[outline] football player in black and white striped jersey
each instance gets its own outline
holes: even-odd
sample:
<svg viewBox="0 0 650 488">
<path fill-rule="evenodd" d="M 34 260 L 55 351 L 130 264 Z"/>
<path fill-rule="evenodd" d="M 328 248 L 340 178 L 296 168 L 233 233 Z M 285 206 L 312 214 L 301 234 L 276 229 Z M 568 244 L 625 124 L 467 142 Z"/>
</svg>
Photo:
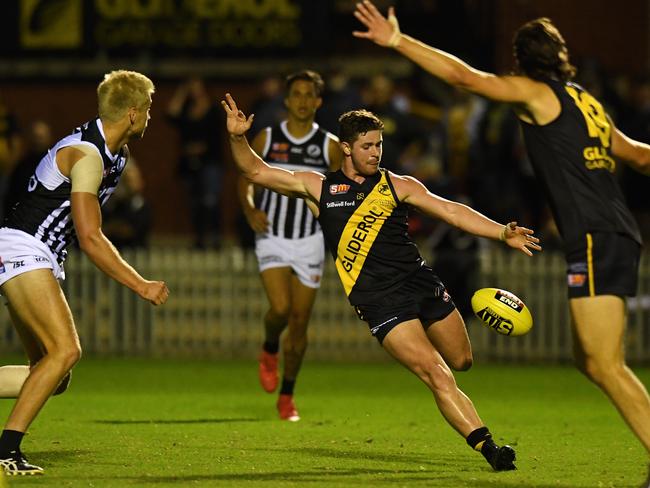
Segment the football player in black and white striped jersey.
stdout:
<svg viewBox="0 0 650 488">
<path fill-rule="evenodd" d="M 86 123 L 58 142 L 47 152 L 31 177 L 24 193 L 8 214 L 0 231 L 0 293 L 7 299 L 9 312 L 30 361 L 30 366 L 0 368 L 0 391 L 4 397 L 18 397 L 0 438 L 0 465 L 7 474 L 41 474 L 43 470 L 27 461 L 20 448 L 24 433 L 51 395 L 62 392 L 68 385 L 71 369 L 81 356 L 81 349 L 71 312 L 59 283 L 65 277 L 63 267 L 67 246 L 77 241 L 81 249 L 99 269 L 156 306 L 164 303 L 169 295 L 165 282 L 146 280 L 125 261 L 101 231 L 101 205 L 106 202 L 116 187 L 129 155 L 127 144 L 129 140 L 142 137 L 147 126 L 154 84 L 145 76 L 136 72 L 120 70 L 108 73 L 98 87 L 98 117 Z"/>
<path fill-rule="evenodd" d="M 278 353 L 281 333 L 287 328 L 283 341 L 283 379 L 277 404 L 280 419 L 295 421 L 300 418 L 293 400 L 294 385 L 307 347 L 307 326 L 323 270 L 324 260 L 323 236 L 318 223 L 302 199 L 283 195 L 266 188 L 262 189 L 258 202 L 254 201 L 252 184 L 240 178 L 239 193 L 244 213 L 249 224 L 256 233 L 256 250 L 262 281 L 271 306 L 264 317 L 265 339 L 260 357 L 259 371 L 261 386 L 269 393 L 274 392 L 278 385 Z M 253 139 L 252 147 L 268 164 L 288 170 L 325 172 L 340 168 L 343 157 L 337 137 L 319 127 L 314 121 L 317 109 L 321 106 L 324 84 L 320 75 L 314 71 L 304 70 L 289 75 L 286 80 L 286 97 L 287 119 L 276 125 L 265 128 Z"/>
</svg>

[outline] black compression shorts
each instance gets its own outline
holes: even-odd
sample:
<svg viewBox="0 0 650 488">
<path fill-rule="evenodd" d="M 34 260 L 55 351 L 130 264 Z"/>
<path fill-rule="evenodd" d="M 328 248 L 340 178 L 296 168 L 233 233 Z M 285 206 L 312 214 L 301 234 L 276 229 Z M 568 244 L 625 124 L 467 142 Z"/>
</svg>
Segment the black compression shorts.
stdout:
<svg viewBox="0 0 650 488">
<path fill-rule="evenodd" d="M 396 290 L 387 295 L 380 298 L 374 303 L 354 306 L 360 319 L 367 322 L 373 335 L 382 343 L 386 335 L 397 325 L 408 320 L 419 319 L 426 328 L 434 322 L 441 320 L 448 316 L 455 308 L 453 301 L 441 281 L 429 266 L 423 266 L 411 275 L 406 283 Z"/>
<path fill-rule="evenodd" d="M 567 253 L 567 281 L 569 298 L 603 295 L 630 296 L 636 295 L 640 254 L 640 245 L 633 239 L 623 234 L 599 232 L 585 234 L 583 248 Z"/>
</svg>

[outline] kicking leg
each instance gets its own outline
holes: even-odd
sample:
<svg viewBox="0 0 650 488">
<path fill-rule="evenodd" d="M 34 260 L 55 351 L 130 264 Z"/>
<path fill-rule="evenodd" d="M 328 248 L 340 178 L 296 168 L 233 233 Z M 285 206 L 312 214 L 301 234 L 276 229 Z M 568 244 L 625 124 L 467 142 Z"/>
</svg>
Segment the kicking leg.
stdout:
<svg viewBox="0 0 650 488">
<path fill-rule="evenodd" d="M 420 378 L 431 390 L 439 409 L 449 424 L 467 440 L 468 444 L 476 450 L 480 450 L 495 470 L 506 470 L 515 469 L 513 462 L 515 457 L 514 450 L 508 446 L 497 447 L 493 442 L 490 433 L 481 420 L 472 402 L 457 386 L 452 372 L 425 333 L 418 319 L 403 322 L 391 330 L 383 340 L 383 347 L 401 363 Z"/>
<path fill-rule="evenodd" d="M 628 425 L 650 454 L 650 398 L 645 387 L 625 363 L 624 336 L 626 325 L 625 301 L 621 298 L 610 294 L 601 296 L 575 298 L 570 300 L 570 306 L 574 339 L 574 352 L 578 368 L 593 382 L 603 390 L 618 410 Z"/>
</svg>

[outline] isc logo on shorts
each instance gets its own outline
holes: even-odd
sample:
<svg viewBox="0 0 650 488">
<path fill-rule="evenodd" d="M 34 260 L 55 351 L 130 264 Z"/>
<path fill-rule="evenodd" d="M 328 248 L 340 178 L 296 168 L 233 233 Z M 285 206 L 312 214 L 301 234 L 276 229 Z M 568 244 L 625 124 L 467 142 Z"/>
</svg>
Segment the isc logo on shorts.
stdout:
<svg viewBox="0 0 650 488">
<path fill-rule="evenodd" d="M 579 273 L 575 273 L 571 274 L 567 274 L 567 282 L 569 287 L 580 287 L 584 285 L 586 281 L 586 274 Z"/>
</svg>

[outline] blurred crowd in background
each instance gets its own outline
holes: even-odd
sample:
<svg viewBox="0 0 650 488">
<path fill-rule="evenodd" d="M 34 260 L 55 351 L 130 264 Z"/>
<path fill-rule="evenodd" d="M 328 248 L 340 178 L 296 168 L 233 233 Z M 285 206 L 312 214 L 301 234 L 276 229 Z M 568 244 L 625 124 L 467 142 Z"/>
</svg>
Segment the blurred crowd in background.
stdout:
<svg viewBox="0 0 650 488">
<path fill-rule="evenodd" d="M 536 230 L 544 239 L 546 249 L 558 247 L 557 233 L 525 152 L 518 123 L 512 111 L 506 107 L 448 87 L 417 71 L 408 79 L 394 79 L 381 73 L 365 79 L 351 79 L 342 71 L 327 73 L 323 104 L 317 115 L 317 123 L 336 135 L 339 115 L 348 110 L 363 107 L 375 112 L 385 123 L 382 166 L 394 172 L 412 175 L 421 180 L 435 194 L 465 202 L 498 221 L 515 220 Z M 224 118 L 219 102 L 221 93 L 210 93 L 206 81 L 197 76 L 180 82 L 166 107 L 166 122 L 177 131 L 177 162 L 174 170 L 183 187 L 192 228 L 192 244 L 198 248 L 217 248 L 225 240 L 247 247 L 252 244 L 252 236 L 238 210 L 236 201 L 223 201 L 224 185 L 231 185 L 231 159 L 223 136 Z M 3 214 L 11 206 L 45 152 L 54 142 L 48 120 L 34 120 L 25 125 L 18 125 L 11 102 L 0 97 L 0 197 L 3 203 Z M 606 75 L 592 62 L 579 67 L 577 81 L 603 102 L 616 125 L 633 138 L 650 143 L 650 79 Z M 106 209 L 104 225 L 108 235 L 120 247 L 147 247 L 152 226 L 151 210 L 143 194 L 144 179 L 138 166 L 136 145 L 133 158 L 115 197 Z M 250 138 L 258 131 L 285 118 L 283 76 L 260 79 L 256 101 L 242 109 L 256 115 Z M 411 231 L 429 248 L 434 250 L 476 248 L 474 240 L 421 215 L 412 214 Z M 645 238 L 650 240 L 650 199 L 647 195 L 648 179 L 619 163 L 618 170 L 621 185 L 640 224 Z"/>
<path fill-rule="evenodd" d="M 354 3 L 339 1 L 325 9 L 325 2 L 267 1 L 257 7 L 268 6 L 268 19 L 301 29 L 302 37 L 268 38 L 276 57 L 266 64 L 263 55 L 236 44 L 236 37 L 214 49 L 224 58 L 205 57 L 202 42 L 217 42 L 213 35 L 200 40 L 175 36 L 169 49 L 165 32 L 169 27 L 208 26 L 207 34 L 224 25 L 220 16 L 240 14 L 215 9 L 206 22 L 193 2 L 149 2 L 115 3 L 111 13 L 107 3 L 97 3 L 91 17 L 87 11 L 82 21 L 98 30 L 119 27 L 123 43 L 114 53 L 128 57 L 126 65 L 110 62 L 111 45 L 95 36 L 96 51 L 88 49 L 87 27 L 70 43 L 77 45 L 56 59 L 46 53 L 42 64 L 55 73 L 52 92 L 74 104 L 77 112 L 86 114 L 72 122 L 78 125 L 93 116 L 94 88 L 101 78 L 97 68 L 90 69 L 76 82 L 74 72 L 97 63 L 110 69 L 130 68 L 130 63 L 151 77 L 157 86 L 147 137 L 131 145 L 132 157 L 116 194 L 104 210 L 104 231 L 119 248 L 140 248 L 170 242 L 199 249 L 216 249 L 233 246 L 251 248 L 254 237 L 241 213 L 234 191 L 235 174 L 224 130 L 224 113 L 219 103 L 225 91 L 233 91 L 245 113 L 255 113 L 255 123 L 248 136 L 285 118 L 284 76 L 298 69 L 317 69 L 327 82 L 317 122 L 336 135 L 339 115 L 348 110 L 366 107 L 385 122 L 383 166 L 391 171 L 413 175 L 438 195 L 467 203 L 497 221 L 515 221 L 535 229 L 547 251 L 561 246 L 550 214 L 527 157 L 516 118 L 509 108 L 450 88 L 415 67 L 375 58 L 379 50 L 349 35 L 357 25 L 351 13 Z M 641 64 L 634 64 L 635 45 L 641 56 L 648 40 L 643 25 L 634 22 L 650 18 L 633 10 L 648 4 L 634 0 L 625 12 L 603 1 L 588 11 L 560 1 L 518 1 L 516 10 L 508 1 L 397 1 L 403 30 L 489 69 L 505 71 L 509 61 L 509 35 L 520 22 L 545 13 L 566 19 L 569 48 L 576 47 L 577 81 L 603 103 L 617 126 L 633 138 L 650 144 L 650 80 Z M 37 23 L 28 24 L 28 37 L 14 29 L 10 59 L 0 64 L 10 74 L 14 63 L 31 85 L 25 88 L 15 79 L 6 91 L 0 83 L 0 199 L 3 213 L 9 209 L 48 147 L 73 127 L 62 127 L 61 110 L 35 101 L 27 106 L 34 92 L 44 99 L 48 80 L 40 78 L 30 57 L 42 55 L 43 43 L 62 38 L 70 29 L 64 25 L 57 35 L 55 20 L 58 15 L 44 3 L 22 1 L 14 5 L 15 15 L 51 15 L 53 29 L 50 41 Z M 435 257 L 434 266 L 453 290 L 467 285 L 462 278 L 476 268 L 477 250 L 485 243 L 416 213 L 410 216 L 411 233 L 420 241 L 423 254 Z M 650 242 L 650 202 L 647 179 L 619 164 L 617 169 L 624 192 L 640 224 L 644 238 Z M 621 51 L 603 36 L 593 36 L 594 20 L 607 17 L 610 31 L 618 25 L 630 26 L 624 37 L 635 44 Z M 130 26 L 161 26 L 151 47 L 131 49 Z M 298 54 L 306 48 L 313 63 L 298 64 Z M 251 11 L 241 29 L 254 24 L 257 13 Z M 137 6 L 150 8 L 148 19 L 133 10 Z M 606 70 L 596 59 L 603 53 L 610 62 Z M 27 62 L 19 64 L 21 53 L 28 53 Z M 334 37 L 322 34 L 329 28 L 336 31 Z M 616 70 L 616 62 L 632 68 Z M 239 81 L 233 74 L 235 67 L 241 73 Z M 177 13 L 193 14 L 183 20 Z M 361 53 L 365 62 L 354 62 Z M 383 9 L 392 2 L 378 2 Z M 567 9 L 581 13 L 579 19 Z M 176 47 L 184 39 L 188 45 Z"/>
</svg>

